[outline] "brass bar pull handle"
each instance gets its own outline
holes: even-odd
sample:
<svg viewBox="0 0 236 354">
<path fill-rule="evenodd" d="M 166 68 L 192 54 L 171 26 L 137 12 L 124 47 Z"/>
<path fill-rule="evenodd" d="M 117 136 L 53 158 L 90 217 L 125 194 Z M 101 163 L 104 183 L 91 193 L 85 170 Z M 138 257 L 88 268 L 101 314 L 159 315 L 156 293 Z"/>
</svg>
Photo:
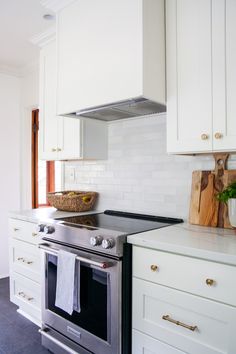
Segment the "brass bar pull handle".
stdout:
<svg viewBox="0 0 236 354">
<path fill-rule="evenodd" d="M 168 315 L 164 315 L 163 314 L 162 319 L 170 322 L 176 325 L 183 327 L 192 331 L 195 331 L 197 328 L 197 326 L 194 326 L 188 325 L 179 321 L 173 319 Z"/>
<path fill-rule="evenodd" d="M 21 292 L 17 292 L 19 293 L 17 294 L 28 301 L 32 301 L 33 299 L 33 297 L 30 297 L 26 295 L 22 290 Z"/>
</svg>

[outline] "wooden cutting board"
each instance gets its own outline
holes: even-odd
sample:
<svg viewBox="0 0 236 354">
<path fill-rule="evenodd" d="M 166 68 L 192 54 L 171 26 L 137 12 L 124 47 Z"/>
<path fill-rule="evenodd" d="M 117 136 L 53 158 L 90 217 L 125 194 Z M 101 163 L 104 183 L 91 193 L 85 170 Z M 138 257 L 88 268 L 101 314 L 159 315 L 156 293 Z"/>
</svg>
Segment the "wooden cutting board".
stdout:
<svg viewBox="0 0 236 354">
<path fill-rule="evenodd" d="M 216 195 L 231 183 L 236 180 L 236 170 L 227 170 L 227 161 L 230 154 L 214 154 L 215 162 L 215 171 L 194 171 L 192 177 L 192 184 L 190 208 L 189 221 L 192 224 L 217 227 L 232 228 L 229 222 L 228 215 L 228 209 L 226 204 L 218 201 L 217 202 Z"/>
</svg>

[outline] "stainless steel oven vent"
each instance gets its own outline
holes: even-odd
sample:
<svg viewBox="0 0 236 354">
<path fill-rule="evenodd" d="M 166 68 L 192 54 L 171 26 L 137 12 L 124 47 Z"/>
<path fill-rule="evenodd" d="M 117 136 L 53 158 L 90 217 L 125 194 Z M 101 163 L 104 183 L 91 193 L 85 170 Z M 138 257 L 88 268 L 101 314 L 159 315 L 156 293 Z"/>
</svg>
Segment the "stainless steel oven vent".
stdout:
<svg viewBox="0 0 236 354">
<path fill-rule="evenodd" d="M 147 115 L 160 113 L 166 111 L 166 106 L 155 102 L 145 98 L 141 97 L 141 98 L 132 99 L 123 101 L 116 103 L 107 105 L 94 107 L 86 110 L 82 110 L 67 115 L 69 116 L 74 117 L 83 117 L 105 121 L 111 121 L 130 118 L 134 117 Z"/>
</svg>

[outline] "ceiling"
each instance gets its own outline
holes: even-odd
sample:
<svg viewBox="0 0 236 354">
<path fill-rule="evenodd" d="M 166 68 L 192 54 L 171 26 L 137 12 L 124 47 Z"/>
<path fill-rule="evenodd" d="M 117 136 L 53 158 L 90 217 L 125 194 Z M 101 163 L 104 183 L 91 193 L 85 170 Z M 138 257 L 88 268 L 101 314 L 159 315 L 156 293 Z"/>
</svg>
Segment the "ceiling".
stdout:
<svg viewBox="0 0 236 354">
<path fill-rule="evenodd" d="M 47 29 L 55 24 L 55 20 L 47 20 L 43 19 L 43 14 L 53 14 L 48 10 L 47 10 L 40 4 L 40 0 L 0 0 L 0 71 L 16 74 L 20 74 L 27 66 L 30 66 L 38 60 L 39 48 L 30 42 L 31 38 L 47 30 Z"/>
</svg>

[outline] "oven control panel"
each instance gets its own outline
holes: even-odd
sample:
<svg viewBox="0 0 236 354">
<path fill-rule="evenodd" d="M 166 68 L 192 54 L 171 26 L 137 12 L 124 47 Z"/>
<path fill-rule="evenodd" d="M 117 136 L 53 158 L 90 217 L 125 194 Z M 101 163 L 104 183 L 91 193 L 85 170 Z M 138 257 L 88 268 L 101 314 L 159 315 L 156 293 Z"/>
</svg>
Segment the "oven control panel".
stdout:
<svg viewBox="0 0 236 354">
<path fill-rule="evenodd" d="M 88 226 L 81 225 L 71 226 L 63 222 L 55 220 L 56 221 L 46 220 L 39 223 L 37 227 L 38 232 L 42 233 L 42 239 L 47 241 L 64 243 L 68 245 L 79 247 L 87 249 L 92 249 L 97 252 L 119 256 L 122 256 L 123 252 L 123 244 L 126 240 L 126 235 L 121 233 L 117 231 L 99 228 L 95 228 Z"/>
<path fill-rule="evenodd" d="M 93 236 L 91 237 L 90 238 L 90 245 L 94 246 L 93 247 L 101 245 L 103 249 L 109 249 L 114 247 L 115 245 L 115 240 L 112 238 L 107 238 L 107 239 L 102 236 Z"/>
</svg>

